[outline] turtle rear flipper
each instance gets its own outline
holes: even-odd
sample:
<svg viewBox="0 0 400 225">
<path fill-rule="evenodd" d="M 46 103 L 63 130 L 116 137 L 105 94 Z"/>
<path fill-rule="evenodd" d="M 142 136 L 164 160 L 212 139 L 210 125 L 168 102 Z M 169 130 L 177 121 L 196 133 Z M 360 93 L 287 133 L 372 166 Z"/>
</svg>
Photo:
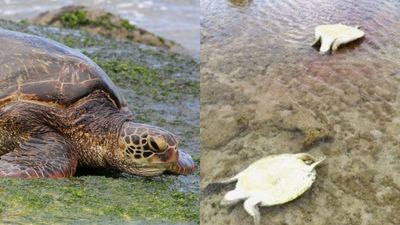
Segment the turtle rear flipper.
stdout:
<svg viewBox="0 0 400 225">
<path fill-rule="evenodd" d="M 21 144 L 12 151 L 2 156 L 0 160 L 0 176 L 27 178 L 49 177 L 51 178 L 68 177 L 74 175 L 77 165 L 77 159 L 73 153 L 71 144 L 61 135 L 55 132 L 49 132 L 31 137 L 25 142 Z"/>
</svg>

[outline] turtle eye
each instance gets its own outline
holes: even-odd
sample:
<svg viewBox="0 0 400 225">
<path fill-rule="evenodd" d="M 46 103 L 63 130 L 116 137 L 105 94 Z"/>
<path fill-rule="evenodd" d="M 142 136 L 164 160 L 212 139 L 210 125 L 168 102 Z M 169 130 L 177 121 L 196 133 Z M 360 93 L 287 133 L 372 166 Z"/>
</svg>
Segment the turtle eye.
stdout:
<svg viewBox="0 0 400 225">
<path fill-rule="evenodd" d="M 149 141 L 148 142 L 151 149 L 152 150 L 159 152 L 161 152 L 167 150 L 169 146 L 168 145 L 164 139 L 160 137 L 149 137 Z"/>
</svg>

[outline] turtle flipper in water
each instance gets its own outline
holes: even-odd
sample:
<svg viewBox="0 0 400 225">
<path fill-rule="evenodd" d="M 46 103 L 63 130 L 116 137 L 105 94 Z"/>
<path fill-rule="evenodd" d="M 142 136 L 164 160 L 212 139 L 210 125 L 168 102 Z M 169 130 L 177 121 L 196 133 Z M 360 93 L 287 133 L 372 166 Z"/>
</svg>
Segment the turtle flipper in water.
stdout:
<svg viewBox="0 0 400 225">
<path fill-rule="evenodd" d="M 73 151 L 70 143 L 61 135 L 54 132 L 49 132 L 44 134 L 31 137 L 25 142 L 10 152 L 2 156 L 0 162 L 0 176 L 6 176 L 26 178 L 33 178 L 46 177 L 55 178 L 72 176 L 75 172 L 77 164 L 77 158 Z"/>
</svg>

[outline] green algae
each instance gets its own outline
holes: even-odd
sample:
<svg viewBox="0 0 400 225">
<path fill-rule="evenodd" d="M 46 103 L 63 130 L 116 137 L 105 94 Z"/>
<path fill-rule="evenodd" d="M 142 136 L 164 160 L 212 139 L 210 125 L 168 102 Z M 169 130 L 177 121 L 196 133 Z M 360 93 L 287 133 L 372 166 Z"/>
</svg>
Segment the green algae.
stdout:
<svg viewBox="0 0 400 225">
<path fill-rule="evenodd" d="M 122 27 L 128 30 L 130 30 L 130 31 L 135 29 L 136 27 L 134 25 L 130 24 L 130 22 L 126 19 L 122 19 L 121 21 L 121 25 L 120 23 L 121 27 Z"/>
<path fill-rule="evenodd" d="M 80 9 L 69 12 L 68 12 L 61 16 L 60 19 L 61 23 L 66 27 L 71 28 L 76 28 L 76 27 L 89 25 L 92 21 L 87 18 L 87 11 Z"/>
<path fill-rule="evenodd" d="M 17 223 L 68 224 L 73 221 L 96 223 L 103 223 L 104 219 L 118 223 L 124 223 L 134 221 L 164 221 L 165 223 L 182 222 L 198 223 L 198 209 L 199 199 L 197 193 L 180 191 L 175 187 L 173 178 L 165 176 L 158 179 L 134 178 L 117 179 L 104 177 L 85 176 L 71 179 L 53 179 L 23 180 L 4 178 L 0 179 L 0 217 L 3 222 Z"/>
<path fill-rule="evenodd" d="M 112 60 L 106 61 L 95 59 L 95 62 L 102 68 L 103 68 L 113 81 L 113 82 L 122 87 L 131 87 L 137 94 L 150 96 L 157 101 L 164 101 L 168 99 L 167 97 L 171 96 L 175 99 L 179 99 L 183 96 L 190 95 L 198 95 L 199 85 L 197 81 L 192 81 L 178 78 L 171 76 L 167 76 L 164 74 L 173 74 L 177 72 L 176 69 L 171 69 L 169 64 L 157 71 L 157 70 L 144 66 L 141 66 L 127 60 Z"/>
<path fill-rule="evenodd" d="M 332 134 L 326 130 L 325 129 L 317 128 L 304 128 L 300 131 L 302 131 L 304 135 L 303 144 L 304 148 L 308 148 L 317 143 L 320 141 L 327 140 L 331 140 L 332 138 Z"/>
<path fill-rule="evenodd" d="M 73 11 L 66 12 L 60 17 L 60 21 L 63 27 L 70 28 L 74 28 L 74 29 L 87 26 L 94 26 L 101 27 L 105 29 L 123 29 L 131 31 L 137 28 L 130 24 L 128 20 L 124 19 L 121 19 L 116 23 L 112 21 L 113 15 L 110 13 L 106 13 L 103 15 L 101 15 L 94 19 L 88 18 L 88 12 L 84 9 L 71 10 Z"/>
</svg>

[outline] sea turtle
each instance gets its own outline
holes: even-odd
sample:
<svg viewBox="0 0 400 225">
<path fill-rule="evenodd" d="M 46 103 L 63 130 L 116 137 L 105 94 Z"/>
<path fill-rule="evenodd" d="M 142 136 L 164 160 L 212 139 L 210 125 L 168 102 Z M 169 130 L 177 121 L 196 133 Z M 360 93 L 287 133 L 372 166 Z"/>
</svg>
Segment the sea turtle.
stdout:
<svg viewBox="0 0 400 225">
<path fill-rule="evenodd" d="M 75 50 L 54 41 L 32 35 L 0 29 L 0 172 L 0 176 L 36 178 L 41 177 L 68 177 L 75 173 L 77 166 L 100 168 L 111 168 L 131 174 L 146 176 L 159 175 L 166 171 L 177 174 L 187 174 L 193 172 L 195 168 L 192 158 L 186 153 L 177 149 L 178 141 L 177 137 L 169 132 L 154 126 L 135 123 L 124 99 L 103 70 L 87 57 Z"/>
<path fill-rule="evenodd" d="M 331 24 L 329 25 L 320 25 L 315 28 L 315 41 L 313 45 L 318 44 L 316 43 L 321 42 L 320 51 L 322 53 L 327 53 L 332 47 L 332 51 L 336 51 L 339 46 L 350 42 L 363 37 L 365 34 L 364 32 L 358 29 L 358 27 L 353 27 L 340 24 Z"/>
<path fill-rule="evenodd" d="M 316 159 L 312 155 L 305 153 L 300 153 L 296 154 L 288 154 L 274 155 L 263 158 L 255 162 L 243 171 L 231 178 L 218 183 L 228 183 L 238 181 L 234 190 L 227 192 L 220 204 L 226 206 L 233 205 L 244 199 L 244 208 L 254 219 L 254 224 L 260 224 L 260 218 L 258 206 L 271 206 L 285 203 L 295 199 L 310 188 L 316 177 L 315 167 L 322 162 L 325 158 Z"/>
</svg>

